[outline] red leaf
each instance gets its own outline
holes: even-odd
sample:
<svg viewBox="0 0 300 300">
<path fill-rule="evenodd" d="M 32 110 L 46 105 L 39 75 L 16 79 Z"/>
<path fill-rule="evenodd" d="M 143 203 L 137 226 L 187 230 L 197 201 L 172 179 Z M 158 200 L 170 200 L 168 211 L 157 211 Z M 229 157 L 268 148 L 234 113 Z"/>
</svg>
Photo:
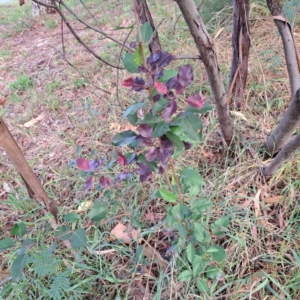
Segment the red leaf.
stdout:
<svg viewBox="0 0 300 300">
<path fill-rule="evenodd" d="M 122 86 L 127 87 L 132 87 L 134 84 L 134 79 L 133 78 L 129 78 L 125 80 L 124 80 L 122 84 Z"/>
<path fill-rule="evenodd" d="M 124 156 L 119 152 L 118 153 L 118 161 L 121 166 L 125 166 L 127 163 L 127 158 Z"/>
<path fill-rule="evenodd" d="M 76 161 L 77 166 L 82 170 L 85 171 L 89 171 L 90 169 L 89 161 L 87 159 L 83 158 L 78 158 Z"/>
<path fill-rule="evenodd" d="M 110 184 L 110 180 L 107 178 L 103 176 L 101 176 L 99 182 L 101 187 L 104 188 L 108 187 Z"/>
<path fill-rule="evenodd" d="M 187 102 L 189 105 L 198 109 L 201 109 L 202 108 L 204 104 L 204 100 L 202 96 L 202 94 L 194 94 L 196 95 L 192 95 L 187 98 Z"/>
<path fill-rule="evenodd" d="M 84 192 L 86 193 L 90 190 L 93 185 L 93 177 L 91 177 L 87 179 L 84 185 Z"/>
<path fill-rule="evenodd" d="M 162 94 L 166 94 L 168 92 L 168 88 L 167 85 L 166 85 L 163 83 L 155 81 L 154 84 L 158 92 L 158 93 Z"/>
</svg>

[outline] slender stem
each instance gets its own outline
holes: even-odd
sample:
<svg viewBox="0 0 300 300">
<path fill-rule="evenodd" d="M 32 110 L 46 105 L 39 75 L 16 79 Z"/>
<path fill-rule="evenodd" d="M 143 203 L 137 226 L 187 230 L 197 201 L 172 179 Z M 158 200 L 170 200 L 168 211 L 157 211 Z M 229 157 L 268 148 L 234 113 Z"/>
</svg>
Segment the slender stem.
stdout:
<svg viewBox="0 0 300 300">
<path fill-rule="evenodd" d="M 164 172 L 165 174 L 167 183 L 169 188 L 171 192 L 173 192 L 173 188 L 169 179 L 169 175 L 167 171 L 167 167 Z"/>
<path fill-rule="evenodd" d="M 183 199 L 180 187 L 179 181 L 177 176 L 176 173 L 174 165 L 174 162 L 172 156 L 170 159 L 170 163 L 172 168 L 172 170 L 176 184 L 178 191 L 179 200 L 180 204 L 184 204 L 183 201 Z"/>
<path fill-rule="evenodd" d="M 133 0 L 132 5 L 133 10 L 136 21 L 138 37 L 139 39 L 139 44 L 141 48 L 142 58 L 144 67 L 148 66 L 147 65 L 147 63 L 144 50 L 144 44 L 141 31 L 141 25 L 140 20 L 138 14 L 139 5 L 137 1 L 135 0 Z M 152 87 L 150 86 L 147 88 L 148 90 L 152 105 L 154 104 L 153 97 Z M 148 76 L 149 78 L 149 75 Z"/>
</svg>

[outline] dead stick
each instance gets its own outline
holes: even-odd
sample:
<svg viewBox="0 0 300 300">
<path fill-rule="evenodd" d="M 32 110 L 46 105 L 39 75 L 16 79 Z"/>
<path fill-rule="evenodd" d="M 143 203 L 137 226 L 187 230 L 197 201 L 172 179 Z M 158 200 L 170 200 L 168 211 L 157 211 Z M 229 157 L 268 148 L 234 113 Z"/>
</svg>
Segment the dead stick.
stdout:
<svg viewBox="0 0 300 300">
<path fill-rule="evenodd" d="M 45 205 L 48 211 L 50 211 L 57 221 L 57 208 L 54 203 L 49 203 L 49 198 L 38 179 L 32 170 L 24 156 L 22 152 L 6 125 L 2 118 L 0 118 L 0 146 L 2 146 L 7 155 L 20 174 L 24 181 L 28 190 L 30 197 L 35 196 L 37 200 L 42 201 Z"/>
</svg>

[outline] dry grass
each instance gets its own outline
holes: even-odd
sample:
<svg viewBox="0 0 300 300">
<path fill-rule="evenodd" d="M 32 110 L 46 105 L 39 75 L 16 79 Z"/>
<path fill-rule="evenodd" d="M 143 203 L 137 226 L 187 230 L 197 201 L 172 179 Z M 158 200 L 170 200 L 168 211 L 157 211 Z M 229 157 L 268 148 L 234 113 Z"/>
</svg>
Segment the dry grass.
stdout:
<svg viewBox="0 0 300 300">
<path fill-rule="evenodd" d="M 123 208 L 122 213 L 117 212 L 112 220 L 98 228 L 90 223 L 87 216 L 83 214 L 83 226 L 87 229 L 90 239 L 97 250 L 113 248 L 116 252 L 100 256 L 82 253 L 87 264 L 84 268 L 62 248 L 59 253 L 74 269 L 72 276 L 72 291 L 74 298 L 90 299 L 96 295 L 98 299 L 141 299 L 148 293 L 154 299 L 299 299 L 300 276 L 299 265 L 300 244 L 299 207 L 299 164 L 298 155 L 267 182 L 260 176 L 259 167 L 266 164 L 258 154 L 259 147 L 282 115 L 290 100 L 288 79 L 280 37 L 272 21 L 265 17 L 266 8 L 253 4 L 251 10 L 251 33 L 252 43 L 247 90 L 245 96 L 245 107 L 241 112 L 233 113 L 235 128 L 235 143 L 228 149 L 222 142 L 215 112 L 210 112 L 203 118 L 204 128 L 204 141 L 198 148 L 183 155 L 176 167 L 181 167 L 190 164 L 197 166 L 206 183 L 203 189 L 203 197 L 213 200 L 215 205 L 210 213 L 210 222 L 224 215 L 231 215 L 231 226 L 227 237 L 215 241 L 226 249 L 227 259 L 223 266 L 223 277 L 211 297 L 198 294 L 194 284 L 183 284 L 177 280 L 175 258 L 171 260 L 165 272 L 158 255 L 149 254 L 147 267 L 141 273 L 140 264 L 132 262 L 137 250 L 137 245 L 110 244 L 109 233 L 115 222 L 143 222 L 144 237 L 149 245 L 161 254 L 170 246 L 168 240 L 163 234 L 164 202 L 150 199 L 147 194 L 155 189 L 155 180 L 143 187 L 137 183 L 124 188 L 121 195 L 116 192 L 116 200 Z M 57 16 L 50 16 L 43 20 L 31 20 L 26 16 L 26 23 L 31 25 L 23 31 L 14 34 L 11 24 L 1 25 L 10 37 L 0 39 L 0 100 L 8 96 L 4 107 L 0 107 L 0 113 L 50 196 L 59 203 L 60 216 L 77 208 L 82 201 L 97 198 L 97 191 L 85 196 L 82 190 L 83 181 L 78 171 L 68 167 L 69 162 L 77 156 L 78 144 L 82 147 L 81 157 L 101 157 L 112 152 L 111 140 L 115 125 L 120 123 L 122 110 L 120 104 L 125 107 L 138 100 L 139 95 L 132 95 L 120 88 L 119 101 L 115 97 L 116 81 L 116 71 L 97 61 L 75 41 L 66 28 L 64 38 L 67 57 L 93 84 L 112 93 L 111 97 L 87 83 L 61 58 L 61 46 L 60 23 Z M 1 238 L 9 236 L 13 224 L 19 221 L 27 222 L 30 237 L 40 236 L 41 240 L 45 239 L 39 228 L 46 225 L 38 216 L 39 206 L 28 199 L 22 182 L 5 154 L 1 151 L 0 174 L 0 216 Z M 163 48 L 176 55 L 197 53 L 183 20 L 179 20 L 175 33 L 171 35 L 177 14 L 176 6 L 166 1 L 162 3 L 152 3 L 156 23 L 165 18 L 159 32 Z M 100 23 L 104 31 L 123 41 L 127 31 L 113 31 L 115 26 L 129 26 L 133 21 L 129 10 L 125 11 L 115 3 L 102 3 L 100 7 L 90 2 L 89 7 L 102 20 L 103 4 L 111 17 Z M 231 60 L 231 30 L 229 21 L 226 19 L 213 27 L 213 36 L 222 28 L 221 32 L 215 40 L 221 70 L 226 84 Z M 99 35 L 85 31 L 81 25 L 76 24 L 79 34 L 96 51 L 114 63 L 118 62 L 118 48 L 107 40 L 99 40 Z M 187 61 L 193 65 L 195 72 L 195 83 L 187 92 L 198 91 L 200 87 L 210 102 L 208 81 L 201 62 Z M 0 257 L 0 282 L 9 276 L 8 271 L 15 253 L 1 252 Z M 16 288 L 7 299 L 27 299 L 29 282 L 24 281 L 18 289 L 12 282 L 6 289 Z M 20 74 L 25 74 L 33 80 L 33 87 L 14 91 L 10 90 L 10 84 L 17 81 Z M 43 120 L 29 128 L 24 127 L 24 123 L 40 115 L 44 115 Z M 58 24 L 55 29 L 49 29 L 46 25 L 50 19 Z M 48 284 L 39 281 L 36 285 L 36 290 Z M 299 41 L 299 29 L 295 28 L 295 38 Z M 120 80 L 126 78 L 126 72 L 120 72 Z M 174 67 L 188 62 L 175 61 Z M 46 244 L 55 239 L 52 233 Z"/>
</svg>

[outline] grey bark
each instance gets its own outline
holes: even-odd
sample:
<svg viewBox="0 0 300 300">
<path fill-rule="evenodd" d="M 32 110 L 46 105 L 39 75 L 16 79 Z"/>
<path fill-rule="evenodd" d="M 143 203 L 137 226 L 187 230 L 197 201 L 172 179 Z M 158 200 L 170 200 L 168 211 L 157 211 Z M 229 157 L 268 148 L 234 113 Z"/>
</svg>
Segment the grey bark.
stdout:
<svg viewBox="0 0 300 300">
<path fill-rule="evenodd" d="M 292 157 L 296 152 L 296 151 L 300 149 L 300 134 L 298 134 L 298 135 L 285 145 L 277 155 L 271 162 L 270 164 L 262 169 L 262 172 L 264 176 L 270 176 L 276 172 L 282 165 L 292 158 Z"/>
<path fill-rule="evenodd" d="M 228 106 L 227 103 L 227 99 L 225 90 L 221 76 L 213 41 L 207 31 L 201 17 L 193 0 L 175 0 L 177 3 L 182 13 L 189 28 L 191 34 L 199 51 L 201 58 L 206 70 L 210 83 L 217 110 L 219 123 L 225 140 L 228 144 L 231 142 L 233 133 L 233 128 Z"/>
<path fill-rule="evenodd" d="M 263 146 L 269 154 L 271 156 L 284 146 L 285 144 L 290 138 L 300 124 L 300 87 L 296 92 L 288 108 L 277 127 L 264 144 Z"/>
<path fill-rule="evenodd" d="M 296 92 L 300 85 L 298 66 L 295 48 L 294 41 L 290 25 L 286 22 L 274 19 L 274 21 L 279 31 L 283 44 L 289 79 L 290 83 L 290 87 L 292 98 Z M 266 0 L 267 4 L 272 16 L 280 16 L 285 18 L 285 15 L 279 0 Z"/>
<path fill-rule="evenodd" d="M 250 5 L 249 0 L 233 0 L 233 13 L 232 36 L 232 59 L 228 91 L 229 92 L 233 83 L 232 95 L 235 101 L 238 108 L 242 106 L 244 98 L 244 92 L 247 81 L 248 71 L 248 61 L 250 46 L 250 30 L 248 21 L 249 17 Z M 238 76 L 236 77 L 236 81 L 234 84 L 233 82 L 236 72 L 238 72 Z"/>
</svg>

